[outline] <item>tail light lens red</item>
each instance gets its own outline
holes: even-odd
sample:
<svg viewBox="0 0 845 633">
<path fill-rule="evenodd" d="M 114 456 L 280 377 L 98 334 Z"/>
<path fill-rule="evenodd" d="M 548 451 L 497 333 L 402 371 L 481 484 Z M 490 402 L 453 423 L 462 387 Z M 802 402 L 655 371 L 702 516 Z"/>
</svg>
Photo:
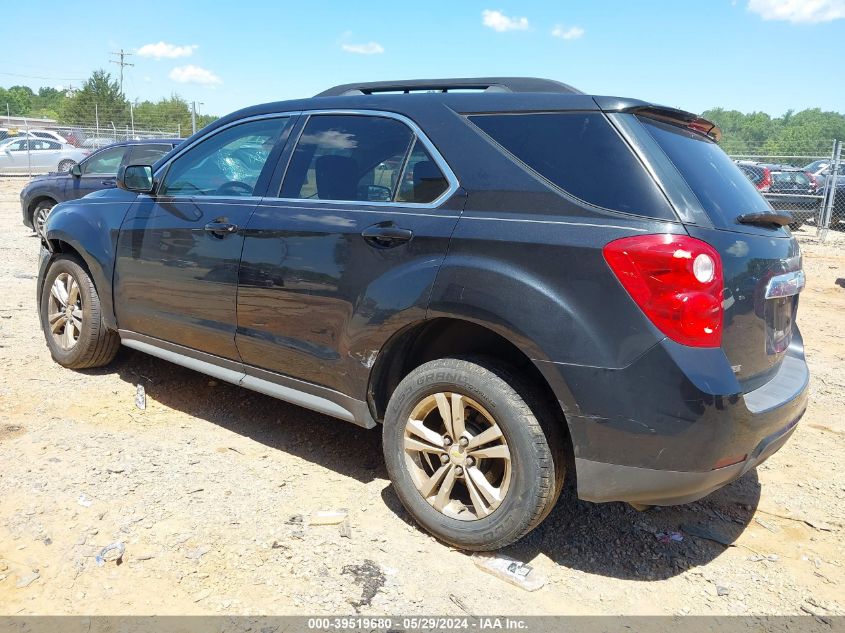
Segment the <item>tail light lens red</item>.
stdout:
<svg viewBox="0 0 845 633">
<path fill-rule="evenodd" d="M 757 187 L 759 191 L 764 192 L 769 192 L 772 184 L 772 179 L 771 172 L 769 168 L 763 168 L 763 172 L 761 180 L 757 183 Z"/>
<path fill-rule="evenodd" d="M 708 244 L 688 236 L 657 234 L 624 238 L 608 243 L 603 250 L 604 258 L 625 289 L 656 327 L 673 341 L 693 347 L 718 347 L 721 343 L 723 312 L 722 304 L 723 278 L 721 258 L 716 250 Z"/>
</svg>

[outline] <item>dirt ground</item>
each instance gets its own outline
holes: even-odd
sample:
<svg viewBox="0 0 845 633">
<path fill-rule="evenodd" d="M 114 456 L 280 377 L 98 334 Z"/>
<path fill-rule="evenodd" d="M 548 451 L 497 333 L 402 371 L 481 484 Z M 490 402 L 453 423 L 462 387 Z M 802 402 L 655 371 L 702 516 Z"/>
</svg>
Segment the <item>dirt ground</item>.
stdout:
<svg viewBox="0 0 845 633">
<path fill-rule="evenodd" d="M 763 466 L 703 500 L 686 506 L 639 512 L 622 503 L 598 505 L 578 501 L 568 489 L 546 523 L 503 553 L 530 564 L 547 583 L 532 594 L 479 570 L 473 558 L 441 544 L 416 528 L 391 489 L 381 458 L 380 435 L 228 384 L 125 348 L 110 368 L 77 373 L 52 363 L 37 323 L 34 302 L 38 240 L 22 226 L 18 196 L 23 179 L 0 179 L 0 467 L 0 614 L 443 614 L 815 614 L 822 617 L 845 614 L 843 531 L 845 527 L 845 344 L 842 337 L 845 309 L 845 241 L 839 232 L 829 244 L 818 244 L 814 230 L 801 230 L 808 284 L 798 311 L 812 373 L 810 408 L 790 442 Z M 336 525 L 310 525 L 311 512 L 347 508 L 349 532 Z M 115 541 L 126 546 L 121 565 L 110 559 L 99 567 L 95 556 Z M 146 389 L 146 410 L 135 407 L 136 386 Z M 679 531 L 682 541 L 659 536 Z"/>
</svg>

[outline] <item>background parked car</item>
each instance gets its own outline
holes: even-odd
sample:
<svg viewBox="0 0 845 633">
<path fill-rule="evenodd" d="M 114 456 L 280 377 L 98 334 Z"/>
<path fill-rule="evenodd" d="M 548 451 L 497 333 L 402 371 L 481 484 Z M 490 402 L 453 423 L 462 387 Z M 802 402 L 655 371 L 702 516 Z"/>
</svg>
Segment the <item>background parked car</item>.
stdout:
<svg viewBox="0 0 845 633">
<path fill-rule="evenodd" d="M 116 139 L 109 137 L 90 137 L 83 140 L 80 145 L 82 148 L 97 149 L 116 143 Z"/>
<path fill-rule="evenodd" d="M 788 211 L 796 220 L 789 225 L 794 231 L 806 222 L 816 217 L 820 209 L 821 201 L 821 191 L 814 176 L 803 168 L 798 168 L 786 165 L 741 161 L 737 163 L 740 169 L 758 189 L 775 210 Z"/>
<path fill-rule="evenodd" d="M 818 178 L 829 175 L 830 159 L 820 159 L 810 163 L 802 168 L 805 171 L 810 173 Z"/>
<path fill-rule="evenodd" d="M 41 173 L 51 171 L 67 171 L 74 165 L 85 158 L 90 152 L 51 140 L 23 137 L 14 137 L 0 143 L 0 173 L 22 174 L 31 173 Z"/>
<path fill-rule="evenodd" d="M 39 138 L 56 141 L 63 144 L 71 144 L 67 138 L 61 134 L 53 130 L 31 129 L 28 133 L 29 136 Z"/>
<path fill-rule="evenodd" d="M 127 164 L 152 164 L 180 143 L 182 139 L 148 139 L 135 141 L 126 141 L 103 148 L 91 154 L 68 172 L 60 173 L 53 173 L 33 178 L 20 193 L 23 212 L 23 223 L 39 233 L 53 206 L 59 202 L 79 198 L 94 191 L 115 187 L 115 177 L 120 166 Z"/>
</svg>

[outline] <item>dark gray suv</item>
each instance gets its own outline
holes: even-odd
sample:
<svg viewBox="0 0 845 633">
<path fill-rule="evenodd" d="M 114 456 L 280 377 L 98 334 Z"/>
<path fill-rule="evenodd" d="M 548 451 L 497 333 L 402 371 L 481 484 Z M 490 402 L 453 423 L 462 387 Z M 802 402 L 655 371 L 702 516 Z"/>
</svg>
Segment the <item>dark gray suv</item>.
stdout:
<svg viewBox="0 0 845 633">
<path fill-rule="evenodd" d="M 41 324 L 53 359 L 70 369 L 106 365 L 122 344 L 216 377 L 362 426 L 382 428 L 385 461 L 399 497 L 420 524 L 442 540 L 472 551 L 499 548 L 525 535 L 551 511 L 567 476 L 576 480 L 579 497 L 596 502 L 625 501 L 640 506 L 690 502 L 739 477 L 774 453 L 793 432 L 806 407 L 808 372 L 795 319 L 804 277 L 798 245 L 786 226 L 791 217 L 772 208 L 717 144 L 719 129 L 691 113 L 625 98 L 591 96 L 558 82 L 521 77 L 385 82 L 339 86 L 312 98 L 252 107 L 221 118 L 154 165 L 128 165 L 118 173 L 118 188 L 56 206 L 45 225 L 38 289 Z"/>
</svg>

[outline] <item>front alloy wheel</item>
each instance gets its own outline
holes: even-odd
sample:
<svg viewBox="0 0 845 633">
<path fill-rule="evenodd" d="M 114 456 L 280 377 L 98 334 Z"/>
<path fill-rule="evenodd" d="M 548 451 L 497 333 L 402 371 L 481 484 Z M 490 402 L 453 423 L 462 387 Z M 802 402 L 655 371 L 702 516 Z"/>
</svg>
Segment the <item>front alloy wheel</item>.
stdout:
<svg viewBox="0 0 845 633">
<path fill-rule="evenodd" d="M 56 344 L 64 351 L 69 351 L 76 345 L 82 332 L 83 320 L 83 312 L 82 297 L 79 284 L 75 278 L 69 272 L 62 272 L 55 279 L 51 287 L 48 302 L 48 321 L 51 334 Z"/>
<path fill-rule="evenodd" d="M 57 254 L 47 268 L 41 292 L 39 304 L 40 318 L 47 345 L 54 360 L 62 366 L 75 369 L 82 369 L 106 365 L 115 357 L 120 344 L 120 339 L 117 333 L 108 329 L 102 319 L 102 309 L 99 296 L 88 272 L 79 259 L 70 254 Z"/>
<path fill-rule="evenodd" d="M 42 237 L 44 236 L 45 225 L 48 217 L 51 212 L 54 205 L 53 203 L 44 201 L 39 203 L 33 213 L 33 227 L 36 234 Z"/>
</svg>

